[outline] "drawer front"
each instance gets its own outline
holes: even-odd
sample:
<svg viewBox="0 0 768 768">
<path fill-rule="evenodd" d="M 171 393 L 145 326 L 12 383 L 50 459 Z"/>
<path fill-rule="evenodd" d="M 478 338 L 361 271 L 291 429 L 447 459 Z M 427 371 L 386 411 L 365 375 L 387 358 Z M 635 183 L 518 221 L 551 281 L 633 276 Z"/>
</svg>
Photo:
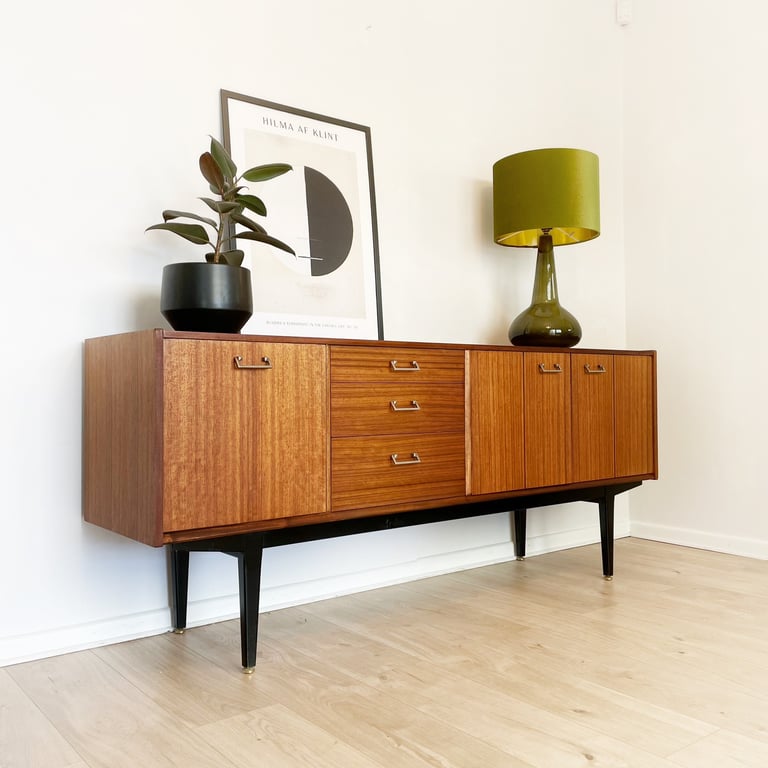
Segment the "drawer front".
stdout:
<svg viewBox="0 0 768 768">
<path fill-rule="evenodd" d="M 370 438 L 337 438 L 332 441 L 332 507 L 334 511 L 441 498 L 463 497 L 465 493 L 464 433 L 443 435 L 410 436 L 404 435 Z"/>
<path fill-rule="evenodd" d="M 410 383 L 423 382 L 464 383 L 464 350 L 449 350 L 400 347 L 354 347 L 332 346 L 331 351 L 331 383 L 344 382 L 359 382 L 386 383 L 399 382 Z"/>
<path fill-rule="evenodd" d="M 333 437 L 444 432 L 461 432 L 464 428 L 464 387 L 460 384 L 427 384 L 406 382 L 385 385 L 333 384 L 331 395 L 331 429 Z"/>
</svg>

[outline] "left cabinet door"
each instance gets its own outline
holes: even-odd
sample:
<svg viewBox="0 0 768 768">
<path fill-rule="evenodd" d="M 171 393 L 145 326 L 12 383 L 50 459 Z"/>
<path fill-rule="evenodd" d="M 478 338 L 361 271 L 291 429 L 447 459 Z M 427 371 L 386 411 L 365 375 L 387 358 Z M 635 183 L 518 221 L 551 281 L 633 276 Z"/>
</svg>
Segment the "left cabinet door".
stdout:
<svg viewBox="0 0 768 768">
<path fill-rule="evenodd" d="M 470 429 L 468 435 L 469 452 L 469 492 L 474 495 L 503 492 L 525 488 L 523 353 L 518 351 L 470 350 L 468 354 L 469 389 L 469 417 Z"/>
<path fill-rule="evenodd" d="M 328 429 L 327 350 L 325 345 L 238 341 L 167 339 L 163 347 L 163 528 L 166 533 L 222 527 L 326 512 L 328 491 Z"/>
</svg>

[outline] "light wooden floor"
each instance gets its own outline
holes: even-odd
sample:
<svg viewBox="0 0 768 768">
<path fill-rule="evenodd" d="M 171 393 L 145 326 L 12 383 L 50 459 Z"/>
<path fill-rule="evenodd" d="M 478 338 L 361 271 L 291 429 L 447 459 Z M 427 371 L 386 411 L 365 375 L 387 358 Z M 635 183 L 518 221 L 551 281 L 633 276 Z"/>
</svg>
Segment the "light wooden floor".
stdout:
<svg viewBox="0 0 768 768">
<path fill-rule="evenodd" d="M 487 768 L 601 766 L 720 768 L 768 765 L 768 563 L 633 539 L 616 543 L 616 579 L 608 583 L 600 578 L 599 547 L 590 546 L 402 585 L 262 615 L 257 670 L 251 677 L 240 673 L 238 622 L 224 623 L 0 669 L 0 768 L 154 768 L 158 766 L 385 768 Z"/>
</svg>

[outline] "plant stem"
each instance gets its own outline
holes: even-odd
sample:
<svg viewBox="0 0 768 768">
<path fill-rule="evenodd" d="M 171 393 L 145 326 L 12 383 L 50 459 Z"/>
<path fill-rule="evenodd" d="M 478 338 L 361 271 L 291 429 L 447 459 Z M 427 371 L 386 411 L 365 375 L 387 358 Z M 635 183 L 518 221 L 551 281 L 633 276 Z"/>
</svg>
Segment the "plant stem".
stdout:
<svg viewBox="0 0 768 768">
<path fill-rule="evenodd" d="M 220 225 L 217 232 L 217 239 L 215 247 L 213 263 L 220 263 L 220 255 L 222 250 L 223 238 L 225 230 L 228 228 L 228 223 L 226 220 L 226 214 L 220 214 Z"/>
</svg>

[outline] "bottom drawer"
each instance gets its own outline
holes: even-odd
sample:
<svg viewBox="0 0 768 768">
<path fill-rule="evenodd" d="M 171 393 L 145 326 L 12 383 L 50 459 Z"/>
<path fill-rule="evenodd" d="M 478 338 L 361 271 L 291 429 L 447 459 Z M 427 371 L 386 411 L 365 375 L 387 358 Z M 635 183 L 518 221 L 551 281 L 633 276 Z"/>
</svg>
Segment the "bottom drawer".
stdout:
<svg viewBox="0 0 768 768">
<path fill-rule="evenodd" d="M 337 438 L 332 441 L 332 493 L 331 506 L 334 511 L 465 495 L 465 474 L 464 433 L 420 436 L 403 435 L 369 438 Z"/>
</svg>

